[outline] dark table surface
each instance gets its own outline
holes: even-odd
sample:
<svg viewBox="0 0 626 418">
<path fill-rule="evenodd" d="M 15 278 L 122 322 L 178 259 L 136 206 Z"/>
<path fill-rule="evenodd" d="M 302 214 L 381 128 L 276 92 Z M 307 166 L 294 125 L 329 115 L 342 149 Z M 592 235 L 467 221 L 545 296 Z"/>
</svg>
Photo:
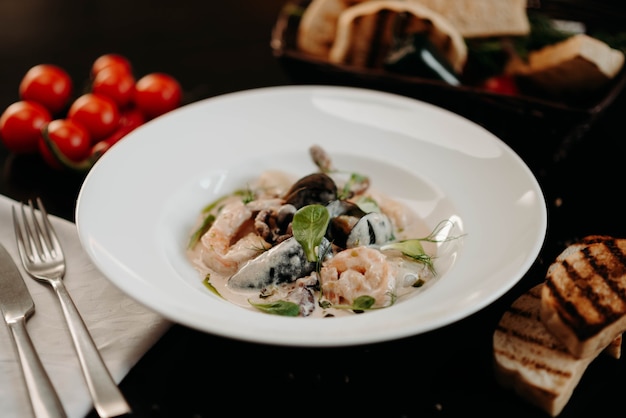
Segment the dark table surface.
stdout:
<svg viewBox="0 0 626 418">
<path fill-rule="evenodd" d="M 491 338 L 500 316 L 515 298 L 543 279 L 547 266 L 568 244 L 590 233 L 626 237 L 621 191 L 625 155 L 623 118 L 626 114 L 626 94 L 621 94 L 562 160 L 535 172 L 545 194 L 548 207 L 548 229 L 545 244 L 535 264 L 516 286 L 491 305 L 469 317 L 438 330 L 397 341 L 362 346 L 335 348 L 300 348 L 268 346 L 226 339 L 176 325 L 143 357 L 120 384 L 137 417 L 202 417 L 230 415 L 315 416 L 453 417 L 478 416 L 539 417 L 546 416 L 497 385 L 493 377 Z M 74 80 L 84 80 L 95 57 L 112 51 L 130 58 L 138 75 L 160 70 L 176 77 L 183 87 L 185 103 L 239 90 L 294 83 L 272 54 L 269 44 L 272 27 L 283 2 L 279 0 L 194 1 L 136 0 L 132 1 L 0 0 L 0 105 L 2 109 L 17 100 L 17 86 L 27 69 L 39 63 L 54 63 L 66 69 Z M 36 156 L 13 156 L 0 146 L 0 193 L 19 200 L 41 195 L 51 213 L 73 221 L 76 200 L 83 178 L 73 173 L 51 170 Z M 626 391 L 626 361 L 600 357 L 590 365 L 561 417 L 603 416 L 623 409 L 623 395 Z M 532 165 L 532 153 L 524 157 Z M 540 135 L 527 140 L 542 141 Z M 499 135 L 506 141 L 506 132 Z"/>
</svg>

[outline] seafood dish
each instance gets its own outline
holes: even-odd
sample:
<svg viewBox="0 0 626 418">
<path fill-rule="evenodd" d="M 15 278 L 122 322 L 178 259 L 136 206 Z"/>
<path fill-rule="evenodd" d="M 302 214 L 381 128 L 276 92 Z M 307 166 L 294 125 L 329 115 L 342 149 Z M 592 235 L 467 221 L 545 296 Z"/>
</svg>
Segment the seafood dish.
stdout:
<svg viewBox="0 0 626 418">
<path fill-rule="evenodd" d="M 207 288 L 222 298 L 243 307 L 277 315 L 307 317 L 329 317 L 347 315 L 389 307 L 408 295 L 417 292 L 437 275 L 434 261 L 440 244 L 463 237 L 453 235 L 454 224 L 446 219 L 430 230 L 407 205 L 374 189 L 368 175 L 336 169 L 327 151 L 314 144 L 308 151 L 318 170 L 299 178 L 277 170 L 266 171 L 245 187 L 217 199 L 203 208 L 190 235 L 187 257 L 201 275 Z"/>
</svg>

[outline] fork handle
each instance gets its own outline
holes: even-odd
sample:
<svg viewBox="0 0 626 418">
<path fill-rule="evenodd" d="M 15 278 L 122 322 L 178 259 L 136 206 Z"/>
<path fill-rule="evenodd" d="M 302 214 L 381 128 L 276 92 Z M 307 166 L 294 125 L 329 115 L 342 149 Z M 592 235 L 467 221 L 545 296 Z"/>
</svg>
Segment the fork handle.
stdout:
<svg viewBox="0 0 626 418">
<path fill-rule="evenodd" d="M 52 285 L 57 294 L 73 340 L 83 374 L 96 409 L 100 417 L 115 417 L 131 413 L 131 409 L 122 394 L 109 372 L 84 322 L 81 316 L 64 285 L 62 279 L 52 280 Z"/>
<path fill-rule="evenodd" d="M 9 323 L 9 327 L 15 342 L 30 398 L 33 409 L 37 418 L 43 417 L 52 418 L 65 418 L 66 416 L 59 398 L 50 380 L 36 351 L 26 328 L 26 318 L 21 318 Z"/>
</svg>

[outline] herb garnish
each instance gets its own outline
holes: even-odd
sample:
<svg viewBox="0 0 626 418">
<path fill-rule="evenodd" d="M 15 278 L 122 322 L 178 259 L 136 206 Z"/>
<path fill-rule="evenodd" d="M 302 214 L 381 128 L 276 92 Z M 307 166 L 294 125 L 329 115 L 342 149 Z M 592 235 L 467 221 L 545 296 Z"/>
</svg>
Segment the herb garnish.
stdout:
<svg viewBox="0 0 626 418">
<path fill-rule="evenodd" d="M 421 238 L 403 240 L 386 244 L 380 247 L 381 251 L 393 249 L 401 251 L 402 254 L 418 262 L 425 264 L 434 276 L 436 273 L 432 257 L 425 252 L 421 242 L 447 242 L 458 238 L 461 236 L 451 236 L 441 239 L 437 238 L 437 237 L 447 224 L 452 222 L 448 220 L 444 220 L 439 223 L 428 236 Z"/>
<path fill-rule="evenodd" d="M 210 274 L 207 274 L 204 279 L 203 282 L 204 285 L 213 293 L 222 298 L 224 297 L 219 293 L 219 292 L 210 282 Z"/>
<path fill-rule="evenodd" d="M 347 199 L 353 196 L 356 190 L 363 190 L 369 187 L 369 177 L 353 172 L 342 188 L 341 192 L 338 197 L 340 199 Z"/>
<path fill-rule="evenodd" d="M 210 213 L 211 212 L 218 207 L 218 205 L 228 198 L 235 196 L 241 196 L 244 203 L 248 203 L 255 199 L 254 193 L 248 189 L 239 189 L 230 194 L 222 196 L 207 205 L 202 209 L 201 213 L 206 215 L 202 223 L 194 232 L 191 236 L 188 245 L 189 249 L 193 248 L 201 238 L 203 234 L 207 232 L 213 224 L 216 218 L 214 214 Z"/>
<path fill-rule="evenodd" d="M 300 308 L 298 304 L 291 302 L 283 300 L 279 300 L 274 302 L 268 303 L 256 303 L 249 300 L 247 301 L 256 308 L 266 313 L 271 314 L 283 316 L 290 316 L 294 317 L 299 315 Z"/>
<path fill-rule="evenodd" d="M 330 221 L 330 214 L 325 206 L 317 204 L 305 206 L 299 209 L 294 215 L 292 223 L 293 236 L 303 248 L 308 261 L 311 262 L 318 260 L 317 250 L 323 239 Z"/>
<path fill-rule="evenodd" d="M 352 310 L 356 313 L 361 313 L 368 310 L 380 309 L 373 307 L 376 301 L 374 297 L 367 295 L 361 295 L 353 300 L 352 304 L 333 304 L 327 300 L 320 300 L 318 304 L 321 308 L 326 309 L 332 308 L 339 309 L 343 309 Z M 394 304 L 397 298 L 396 294 L 390 294 L 391 298 L 391 302 L 390 306 Z"/>
</svg>

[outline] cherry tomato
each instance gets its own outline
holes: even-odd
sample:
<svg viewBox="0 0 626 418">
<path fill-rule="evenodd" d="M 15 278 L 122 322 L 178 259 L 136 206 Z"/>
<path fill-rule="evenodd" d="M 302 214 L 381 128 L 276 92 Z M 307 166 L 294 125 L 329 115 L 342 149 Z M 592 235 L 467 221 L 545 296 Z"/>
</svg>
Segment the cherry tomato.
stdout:
<svg viewBox="0 0 626 418">
<path fill-rule="evenodd" d="M 517 85 L 514 78 L 510 76 L 504 75 L 499 76 L 494 76 L 489 78 L 483 83 L 482 87 L 486 90 L 495 93 L 510 95 L 515 95 L 519 93 Z"/>
<path fill-rule="evenodd" d="M 7 107 L 0 118 L 0 137 L 7 149 L 15 153 L 32 153 L 37 152 L 38 146 L 38 141 L 41 136 L 41 129 L 52 119 L 51 115 L 47 109 L 38 103 L 30 101 L 18 101 Z"/>
<path fill-rule="evenodd" d="M 120 69 L 113 66 L 109 66 L 97 72 L 93 78 L 92 87 L 92 93 L 99 94 L 110 98 L 116 103 L 119 108 L 124 108 L 133 100 L 135 81 L 134 77 L 131 72 L 124 71 L 120 71 Z"/>
<path fill-rule="evenodd" d="M 68 111 L 67 118 L 74 120 L 86 128 L 95 142 L 111 134 L 118 126 L 120 115 L 119 110 L 115 102 L 108 97 L 92 93 L 87 93 L 76 99 L 71 105 Z"/>
<path fill-rule="evenodd" d="M 127 58 L 123 56 L 118 54 L 110 53 L 101 56 L 96 59 L 92 65 L 91 72 L 92 77 L 95 77 L 97 73 L 101 71 L 106 68 L 113 68 L 122 72 L 126 72 L 132 74 L 132 67 L 130 62 Z"/>
<path fill-rule="evenodd" d="M 151 73 L 138 80 L 135 86 L 135 92 L 134 101 L 138 109 L 148 118 L 153 118 L 177 108 L 180 104 L 182 97 L 182 89 L 177 80 L 168 74 L 160 73 Z"/>
<path fill-rule="evenodd" d="M 66 71 L 61 68 L 54 65 L 46 64 L 40 64 L 29 69 L 21 81 L 19 87 L 19 95 L 22 100 L 28 100 L 37 102 L 44 106 L 53 114 L 62 110 L 68 103 L 72 92 L 73 86 L 71 78 Z"/>
<path fill-rule="evenodd" d="M 47 124 L 43 130 L 43 134 L 39 140 L 38 145 L 39 151 L 44 159 L 51 167 L 59 169 L 64 168 L 63 162 L 65 158 L 73 162 L 80 162 L 89 156 L 91 152 L 91 139 L 89 133 L 85 127 L 74 121 L 69 119 L 56 119 Z M 51 145 L 46 143 L 46 135 L 50 142 L 57 146 L 55 152 L 51 151 Z"/>
<path fill-rule="evenodd" d="M 112 134 L 95 144 L 92 148 L 92 154 L 102 155 L 112 146 L 123 138 L 133 130 L 145 123 L 145 117 L 137 108 L 131 108 L 121 114 L 119 125 L 117 129 Z"/>
</svg>

